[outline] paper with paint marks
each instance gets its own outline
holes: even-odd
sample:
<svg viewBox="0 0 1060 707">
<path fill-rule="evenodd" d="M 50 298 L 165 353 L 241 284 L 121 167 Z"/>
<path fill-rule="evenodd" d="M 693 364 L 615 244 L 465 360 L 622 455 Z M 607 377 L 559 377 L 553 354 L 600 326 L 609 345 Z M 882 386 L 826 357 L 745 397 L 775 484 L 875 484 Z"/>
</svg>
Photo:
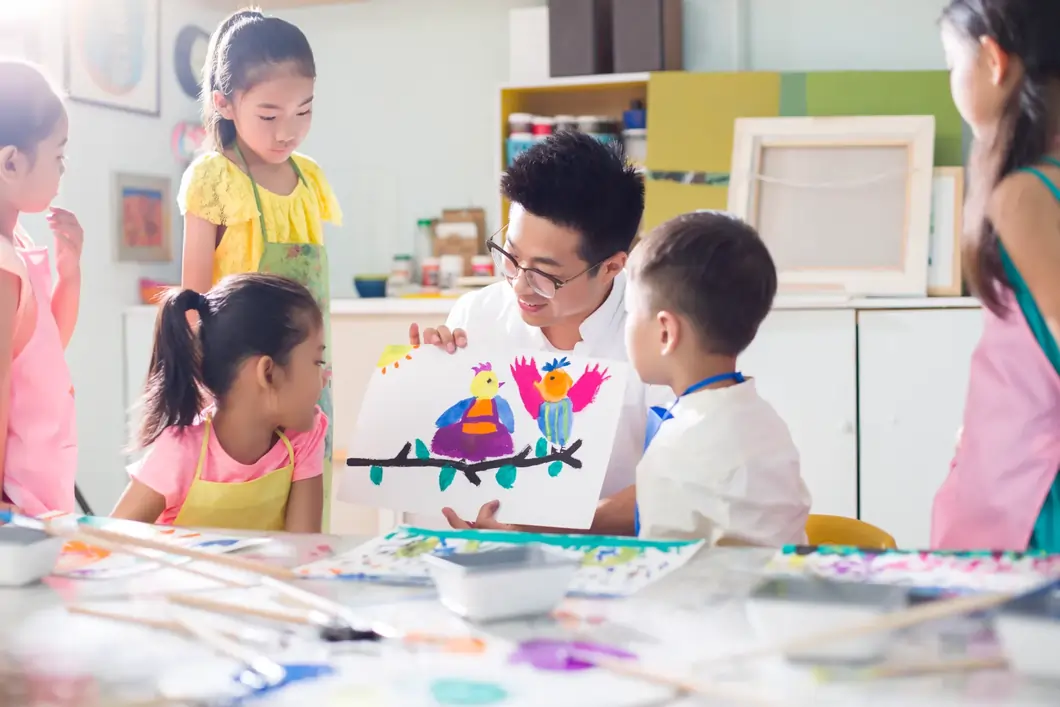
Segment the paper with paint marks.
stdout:
<svg viewBox="0 0 1060 707">
<path fill-rule="evenodd" d="M 268 538 L 251 538 L 225 535 L 218 533 L 202 533 L 187 529 L 164 526 L 157 526 L 115 519 L 52 513 L 41 518 L 54 521 L 73 520 L 83 524 L 144 539 L 167 543 L 186 549 L 191 549 L 213 554 L 224 554 L 268 543 Z M 120 578 L 159 568 L 160 564 L 119 552 L 114 552 L 79 541 L 70 541 L 65 544 L 52 574 L 74 578 L 99 580 Z M 188 562 L 187 558 L 169 554 L 166 558 L 173 562 Z M 143 550 L 146 555 L 162 556 L 164 554 L 149 550 Z"/>
<path fill-rule="evenodd" d="M 301 566 L 295 572 L 307 578 L 359 580 L 420 584 L 430 584 L 430 575 L 423 556 L 482 552 L 523 544 L 540 543 L 582 560 L 582 566 L 575 576 L 569 591 L 572 595 L 595 596 L 629 596 L 684 565 L 703 546 L 703 542 L 655 541 L 613 536 L 561 535 L 491 531 L 434 531 L 404 526 L 339 556 Z"/>
<path fill-rule="evenodd" d="M 433 347 L 390 346 L 382 353 L 365 395 L 337 496 L 346 502 L 401 511 L 436 514 L 445 506 L 465 517 L 475 517 L 483 504 L 499 499 L 498 521 L 575 529 L 590 527 L 611 455 L 628 378 L 626 364 L 577 357 L 525 352 L 509 354 L 463 348 L 452 355 Z"/>
<path fill-rule="evenodd" d="M 980 552 L 934 552 L 914 550 L 870 550 L 836 546 L 790 546 L 779 552 L 765 568 L 765 574 L 771 576 L 816 576 L 838 581 L 868 582 L 899 585 L 946 592 L 1022 592 L 1060 576 L 1060 556 L 1042 553 Z"/>
</svg>

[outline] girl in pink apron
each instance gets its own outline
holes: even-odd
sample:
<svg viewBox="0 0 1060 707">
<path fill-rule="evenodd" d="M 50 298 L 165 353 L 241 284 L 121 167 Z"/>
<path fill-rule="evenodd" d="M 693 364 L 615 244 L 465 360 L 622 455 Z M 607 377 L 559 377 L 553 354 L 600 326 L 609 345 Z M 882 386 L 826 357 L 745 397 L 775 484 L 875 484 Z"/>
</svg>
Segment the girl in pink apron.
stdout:
<svg viewBox="0 0 1060 707">
<path fill-rule="evenodd" d="M 292 280 L 273 275 L 247 274 L 228 277 L 204 296 L 191 290 L 170 293 L 160 307 L 154 351 L 143 402 L 139 447 L 150 447 L 144 459 L 131 470 L 132 479 L 112 515 L 117 518 L 194 527 L 212 527 L 270 531 L 320 532 L 323 497 L 322 473 L 328 422 L 316 404 L 323 383 L 324 331 L 322 314 L 310 291 Z M 194 335 L 186 316 L 194 310 L 199 319 Z"/>
<path fill-rule="evenodd" d="M 68 123 L 63 103 L 43 75 L 33 67 L 16 61 L 0 61 L 0 282 L 0 432 L 0 475 L 2 479 L 2 505 L 13 505 L 28 515 L 74 510 L 77 455 L 73 390 L 64 352 L 76 324 L 80 286 L 80 255 L 84 234 L 74 214 L 49 206 L 56 196 L 63 170 Z M 57 279 L 53 288 L 48 249 L 36 246 L 18 226 L 19 214 L 49 211 L 48 221 L 54 234 Z"/>
<path fill-rule="evenodd" d="M 1035 0 L 953 0 L 943 13 L 942 30 L 955 102 L 976 135 L 966 220 L 972 230 L 963 255 L 969 286 L 984 305 L 984 333 L 973 355 L 963 426 L 951 472 L 934 500 L 931 546 L 939 549 L 1060 550 L 1060 348 L 1057 341 L 1060 320 L 1060 99 L 1056 94 L 1060 81 L 1060 3 Z"/>
</svg>

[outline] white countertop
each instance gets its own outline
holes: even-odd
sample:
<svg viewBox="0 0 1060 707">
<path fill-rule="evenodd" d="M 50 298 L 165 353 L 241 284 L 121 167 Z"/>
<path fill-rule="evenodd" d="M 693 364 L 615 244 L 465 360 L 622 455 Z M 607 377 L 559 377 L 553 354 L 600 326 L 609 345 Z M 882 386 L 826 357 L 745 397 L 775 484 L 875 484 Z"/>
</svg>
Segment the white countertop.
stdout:
<svg viewBox="0 0 1060 707">
<path fill-rule="evenodd" d="M 775 302 L 774 309 L 780 310 L 859 309 L 883 310 L 894 309 L 962 309 L 979 308 L 976 298 L 966 297 L 855 298 L 851 299 L 823 296 L 780 296 Z M 431 314 L 444 315 L 450 311 L 457 298 L 449 297 L 428 298 L 340 298 L 332 300 L 331 313 L 338 316 L 379 316 Z M 154 317 L 155 305 L 137 305 L 126 309 L 129 314 L 144 313 Z"/>
</svg>

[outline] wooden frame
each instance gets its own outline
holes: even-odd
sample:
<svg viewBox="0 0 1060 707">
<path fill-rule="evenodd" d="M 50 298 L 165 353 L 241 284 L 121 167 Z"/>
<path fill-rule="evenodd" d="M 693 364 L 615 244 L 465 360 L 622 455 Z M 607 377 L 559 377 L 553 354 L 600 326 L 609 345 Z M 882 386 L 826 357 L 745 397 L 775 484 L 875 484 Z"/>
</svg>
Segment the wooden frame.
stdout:
<svg viewBox="0 0 1060 707">
<path fill-rule="evenodd" d="M 963 231 L 963 212 L 965 192 L 964 167 L 936 167 L 933 173 L 933 204 L 927 291 L 930 296 L 960 296 L 963 292 L 961 246 Z"/>
<path fill-rule="evenodd" d="M 173 260 L 172 237 L 171 182 L 168 178 L 120 173 L 115 175 L 113 200 L 117 258 L 119 262 L 169 262 Z"/>
<path fill-rule="evenodd" d="M 802 252 L 788 260 L 805 261 L 786 266 L 776 243 L 770 246 L 778 263 L 778 281 L 782 292 L 845 294 L 849 296 L 922 296 L 926 293 L 931 216 L 935 120 L 933 116 L 881 116 L 877 117 L 743 118 L 736 120 L 727 210 L 759 229 L 768 244 L 772 231 L 786 230 L 788 255 L 799 251 L 790 244 L 814 233 L 790 233 L 799 215 L 798 211 L 790 217 L 771 214 L 762 219 L 763 192 L 771 185 L 805 188 L 855 188 L 835 202 L 837 210 L 846 208 L 848 218 L 857 218 L 865 213 L 864 229 L 893 226 L 901 230 L 901 243 L 888 244 L 870 239 L 865 241 L 895 252 L 891 263 L 830 264 L 825 242 L 819 264 Z M 762 172 L 766 161 L 792 165 L 809 172 L 833 173 L 830 165 L 809 165 L 804 153 L 795 161 L 789 156 L 816 150 L 841 150 L 845 148 L 854 154 L 833 152 L 822 155 L 846 166 L 847 175 L 830 181 L 816 176 L 800 183 L 795 177 L 770 178 Z M 883 195 L 889 186 L 892 198 L 905 196 L 901 215 L 880 206 L 877 195 Z M 865 162 L 866 176 L 850 176 L 851 169 L 861 169 L 859 160 L 870 159 L 898 160 L 900 165 L 875 167 Z M 850 208 L 855 196 L 874 213 Z M 800 200 L 788 198 L 788 208 L 799 209 Z M 904 187 L 899 187 L 891 181 L 904 175 Z M 881 216 L 891 223 L 876 223 Z M 768 151 L 777 148 L 772 157 Z"/>
<path fill-rule="evenodd" d="M 115 22 L 112 13 L 129 12 L 137 6 L 110 0 L 94 3 L 70 2 L 65 23 L 65 88 L 71 100 L 79 103 L 155 117 L 161 114 L 161 0 L 137 0 L 144 13 L 142 26 L 132 22 Z M 122 56 L 120 61 L 91 65 L 82 60 L 86 54 L 96 59 L 105 46 L 116 52 L 135 47 L 139 38 L 144 42 L 142 52 L 137 56 Z M 111 66 L 131 67 L 133 58 L 140 60 L 139 73 L 116 77 L 107 73 Z M 143 29 L 142 38 L 130 31 L 122 32 L 121 27 Z M 82 43 L 92 43 L 82 51 Z M 125 54 L 136 54 L 128 49 Z"/>
</svg>

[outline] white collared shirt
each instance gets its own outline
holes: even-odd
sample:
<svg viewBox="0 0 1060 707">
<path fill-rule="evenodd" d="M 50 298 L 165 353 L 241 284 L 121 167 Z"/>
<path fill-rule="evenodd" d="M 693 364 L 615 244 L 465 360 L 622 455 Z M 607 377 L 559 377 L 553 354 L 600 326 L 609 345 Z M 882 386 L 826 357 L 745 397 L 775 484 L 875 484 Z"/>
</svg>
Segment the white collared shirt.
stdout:
<svg viewBox="0 0 1060 707">
<path fill-rule="evenodd" d="M 624 271 L 615 278 L 610 294 L 600 307 L 584 320 L 580 328 L 581 340 L 572 350 L 564 352 L 554 347 L 539 328 L 528 325 L 523 321 L 514 291 L 507 282 L 497 283 L 463 296 L 456 302 L 445 324 L 450 330 L 461 329 L 466 332 L 469 344 L 476 348 L 538 350 L 545 352 L 568 353 L 581 357 L 628 362 L 624 332 L 626 316 L 625 297 L 627 280 Z M 601 498 L 606 498 L 634 484 L 637 464 L 643 452 L 647 420 L 647 410 L 650 405 L 663 405 L 674 398 L 668 389 L 658 386 L 647 386 L 640 381 L 631 366 L 622 411 L 609 464 L 601 492 Z M 448 527 L 444 520 L 417 515 L 408 522 L 429 527 Z"/>
<path fill-rule="evenodd" d="M 812 501 L 801 475 L 799 456 L 787 426 L 772 406 L 758 395 L 753 378 L 740 384 L 720 389 L 703 389 L 681 398 L 659 430 L 636 470 L 637 499 L 642 537 L 673 539 L 704 539 L 713 545 L 724 537 L 775 547 L 805 542 L 805 526 Z"/>
</svg>

